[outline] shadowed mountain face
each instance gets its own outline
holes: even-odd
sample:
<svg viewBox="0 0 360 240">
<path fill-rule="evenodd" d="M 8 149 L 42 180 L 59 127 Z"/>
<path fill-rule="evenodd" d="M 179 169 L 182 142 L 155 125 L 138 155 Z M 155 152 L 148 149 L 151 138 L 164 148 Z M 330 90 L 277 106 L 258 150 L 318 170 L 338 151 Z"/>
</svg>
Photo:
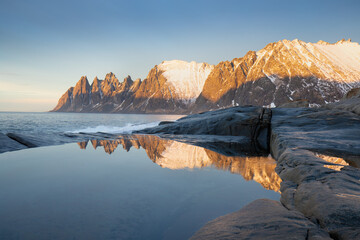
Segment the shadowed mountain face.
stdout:
<svg viewBox="0 0 360 240">
<path fill-rule="evenodd" d="M 134 146 L 137 150 L 141 147 L 145 150 L 149 158 L 158 165 L 164 168 L 174 169 L 213 167 L 233 173 L 242 175 L 245 180 L 253 180 L 261 184 L 265 189 L 272 190 L 279 192 L 281 180 L 275 172 L 276 162 L 269 156 L 258 156 L 254 157 L 244 156 L 248 153 L 240 153 L 236 156 L 226 156 L 211 150 L 181 142 L 165 139 L 151 135 L 132 135 L 114 140 L 92 140 L 90 141 L 93 148 L 103 147 L 104 151 L 110 154 L 114 152 L 116 148 L 120 146 L 128 152 Z M 79 142 L 80 149 L 85 149 L 89 142 Z"/>
<path fill-rule="evenodd" d="M 334 44 L 330 44 L 323 41 L 316 43 L 307 43 L 296 39 L 292 41 L 284 40 L 269 44 L 264 48 L 256 52 L 250 50 L 244 57 L 222 62 L 215 66 L 205 63 L 188 62 L 176 60 L 163 62 L 150 70 L 146 79 L 133 81 L 130 76 L 126 77 L 122 83 L 111 73 L 107 74 L 104 80 L 100 80 L 96 77 L 91 85 L 85 76 L 81 78 L 74 88 L 72 87 L 60 98 L 58 104 L 52 111 L 75 112 L 108 112 L 131 113 L 176 113 L 183 114 L 241 105 L 250 105 L 276 107 L 289 102 L 305 99 L 313 105 L 337 101 L 343 97 L 347 91 L 354 87 L 360 86 L 360 47 L 358 43 L 342 40 Z"/>
</svg>

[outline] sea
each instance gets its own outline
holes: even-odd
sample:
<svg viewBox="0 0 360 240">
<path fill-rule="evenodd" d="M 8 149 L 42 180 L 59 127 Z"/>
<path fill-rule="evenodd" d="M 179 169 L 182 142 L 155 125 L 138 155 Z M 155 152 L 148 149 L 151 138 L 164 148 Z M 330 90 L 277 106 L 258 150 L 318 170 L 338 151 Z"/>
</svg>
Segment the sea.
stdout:
<svg viewBox="0 0 360 240">
<path fill-rule="evenodd" d="M 240 154 L 224 155 L 216 149 L 216 143 L 209 149 L 152 135 L 129 135 L 132 131 L 157 125 L 161 121 L 171 121 L 183 117 L 178 115 L 93 114 L 73 113 L 9 113 L 1 112 L 0 117 L 0 128 L 2 133 L 12 132 L 29 136 L 40 137 L 52 143 L 45 146 L 0 154 L 0 239 L 136 239 L 170 239 L 175 240 L 188 239 L 206 223 L 218 217 L 237 211 L 252 201 L 261 198 L 279 200 L 281 179 L 275 172 L 276 163 L 270 155 L 256 155 L 252 156 Z M 120 134 L 116 139 L 109 139 L 67 140 L 67 133 L 96 133 L 99 132 Z"/>
<path fill-rule="evenodd" d="M 98 132 L 116 134 L 129 134 L 133 131 L 156 126 L 162 121 L 174 121 L 184 116 L 182 115 L 162 115 L 140 114 L 110 114 L 88 113 L 70 113 L 48 112 L 38 112 L 34 113 L 28 112 L 0 112 L 0 132 L 4 134 L 9 133 L 21 134 L 27 136 L 32 136 L 36 138 L 41 137 L 43 141 L 43 145 L 52 145 L 65 143 L 74 141 L 68 137 L 68 133 L 96 133 Z"/>
</svg>

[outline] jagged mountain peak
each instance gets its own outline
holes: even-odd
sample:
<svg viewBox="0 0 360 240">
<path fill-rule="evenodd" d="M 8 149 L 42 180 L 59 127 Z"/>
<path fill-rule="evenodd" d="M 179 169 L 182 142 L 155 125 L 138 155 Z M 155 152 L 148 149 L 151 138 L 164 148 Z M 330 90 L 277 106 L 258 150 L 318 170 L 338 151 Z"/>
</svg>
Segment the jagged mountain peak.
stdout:
<svg viewBox="0 0 360 240">
<path fill-rule="evenodd" d="M 74 91 L 74 95 L 81 94 L 88 92 L 90 88 L 90 85 L 86 76 L 82 76 L 75 86 Z"/>
<path fill-rule="evenodd" d="M 125 77 L 123 82 L 126 83 L 131 83 L 132 85 L 133 81 L 130 75 L 129 74 L 126 78 Z"/>
<path fill-rule="evenodd" d="M 336 44 L 350 43 L 352 42 L 350 37 L 348 40 L 345 40 L 344 38 L 335 43 Z"/>
<path fill-rule="evenodd" d="M 83 82 L 88 81 L 86 74 L 85 76 L 81 76 L 80 80 L 77 82 Z"/>
<path fill-rule="evenodd" d="M 101 87 L 101 81 L 103 81 L 97 78 L 99 77 L 95 77 L 91 85 L 91 90 L 92 94 L 94 92 L 98 92 Z"/>
<path fill-rule="evenodd" d="M 334 45 L 346 43 L 352 43 L 352 41 L 350 37 L 348 40 L 345 40 L 344 38 L 332 44 L 328 42 L 324 41 L 321 40 L 316 43 L 316 44 L 327 45 Z"/>
<path fill-rule="evenodd" d="M 110 79 L 116 76 L 115 75 L 113 72 L 112 72 L 110 72 L 106 74 L 105 79 Z"/>
<path fill-rule="evenodd" d="M 330 43 L 322 40 L 320 40 L 316 43 L 318 44 L 325 45 L 330 45 Z"/>
</svg>

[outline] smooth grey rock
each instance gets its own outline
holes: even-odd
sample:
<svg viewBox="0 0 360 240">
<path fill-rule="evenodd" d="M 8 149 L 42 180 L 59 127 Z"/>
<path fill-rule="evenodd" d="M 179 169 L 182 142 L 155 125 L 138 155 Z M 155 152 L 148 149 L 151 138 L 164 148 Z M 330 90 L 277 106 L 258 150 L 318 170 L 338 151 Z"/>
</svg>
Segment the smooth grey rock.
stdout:
<svg viewBox="0 0 360 240">
<path fill-rule="evenodd" d="M 34 143 L 35 139 L 33 138 L 30 140 L 31 137 L 27 137 L 23 135 L 11 133 L 7 133 L 6 135 L 10 138 L 30 148 L 37 147 L 40 145 Z"/>
<path fill-rule="evenodd" d="M 6 152 L 9 151 L 15 151 L 17 150 L 26 149 L 27 147 L 12 139 L 5 135 L 6 134 L 0 133 L 0 153 Z"/>
<path fill-rule="evenodd" d="M 231 108 L 206 112 L 187 116 L 172 123 L 163 124 L 153 128 L 150 128 L 134 132 L 134 133 L 147 134 L 152 134 L 195 135 L 210 135 L 233 136 L 243 136 L 253 141 L 256 141 L 262 148 L 266 149 L 268 144 L 268 134 L 271 118 L 271 110 L 258 107 L 233 107 Z"/>
<path fill-rule="evenodd" d="M 267 199 L 260 199 L 252 202 L 238 211 L 218 218 L 208 223 L 192 236 L 190 240 L 197 240 L 250 239 L 303 239 L 330 239 L 329 234 L 310 221 L 300 213 L 296 211 L 290 211 L 280 204 L 279 202 Z"/>
</svg>

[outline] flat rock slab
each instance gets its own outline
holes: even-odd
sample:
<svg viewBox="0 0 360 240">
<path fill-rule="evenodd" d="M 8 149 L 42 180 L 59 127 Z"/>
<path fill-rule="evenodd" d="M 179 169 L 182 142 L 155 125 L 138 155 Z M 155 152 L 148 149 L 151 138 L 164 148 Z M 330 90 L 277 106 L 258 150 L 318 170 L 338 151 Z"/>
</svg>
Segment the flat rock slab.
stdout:
<svg viewBox="0 0 360 240">
<path fill-rule="evenodd" d="M 286 139 L 286 146 L 307 149 L 316 152 L 340 157 L 344 156 L 345 157 L 360 156 L 360 116 L 349 111 L 337 109 L 320 109 L 298 108 L 296 109 L 273 109 L 273 115 L 271 125 L 273 132 L 279 135 L 282 139 Z"/>
<path fill-rule="evenodd" d="M 26 146 L 10 138 L 9 137 L 2 133 L 0 133 L 0 153 L 6 152 L 9 151 L 13 151 L 25 149 L 27 148 Z"/>
<path fill-rule="evenodd" d="M 9 151 L 13 151 L 37 147 L 54 145 L 72 142 L 77 141 L 74 139 L 69 138 L 64 141 L 62 141 L 56 140 L 56 135 L 55 137 L 50 139 L 49 137 L 45 138 L 41 136 L 36 136 L 28 135 L 17 133 L 5 133 L 7 134 L 0 133 L 0 153 Z"/>
<path fill-rule="evenodd" d="M 168 122 L 160 123 L 159 126 L 134 132 L 134 133 L 147 134 L 162 134 L 185 135 L 209 135 L 232 136 L 243 136 L 257 142 L 262 148 L 267 148 L 268 138 L 268 134 L 271 118 L 271 110 L 258 107 L 233 107 L 230 108 L 190 115 L 182 118 L 174 122 Z"/>
<path fill-rule="evenodd" d="M 331 239 L 328 234 L 328 233 L 321 229 L 315 224 L 310 221 L 297 211 L 290 211 L 276 201 L 265 199 L 261 199 L 254 201 L 238 211 L 218 218 L 208 223 L 192 236 L 190 240 L 197 240 L 250 239 L 267 239 L 271 240 L 278 239 Z"/>
<path fill-rule="evenodd" d="M 7 133 L 6 135 L 10 138 L 30 148 L 36 147 L 40 146 L 36 143 L 38 141 L 34 138 L 29 137 L 21 135 L 22 134 Z"/>
</svg>

